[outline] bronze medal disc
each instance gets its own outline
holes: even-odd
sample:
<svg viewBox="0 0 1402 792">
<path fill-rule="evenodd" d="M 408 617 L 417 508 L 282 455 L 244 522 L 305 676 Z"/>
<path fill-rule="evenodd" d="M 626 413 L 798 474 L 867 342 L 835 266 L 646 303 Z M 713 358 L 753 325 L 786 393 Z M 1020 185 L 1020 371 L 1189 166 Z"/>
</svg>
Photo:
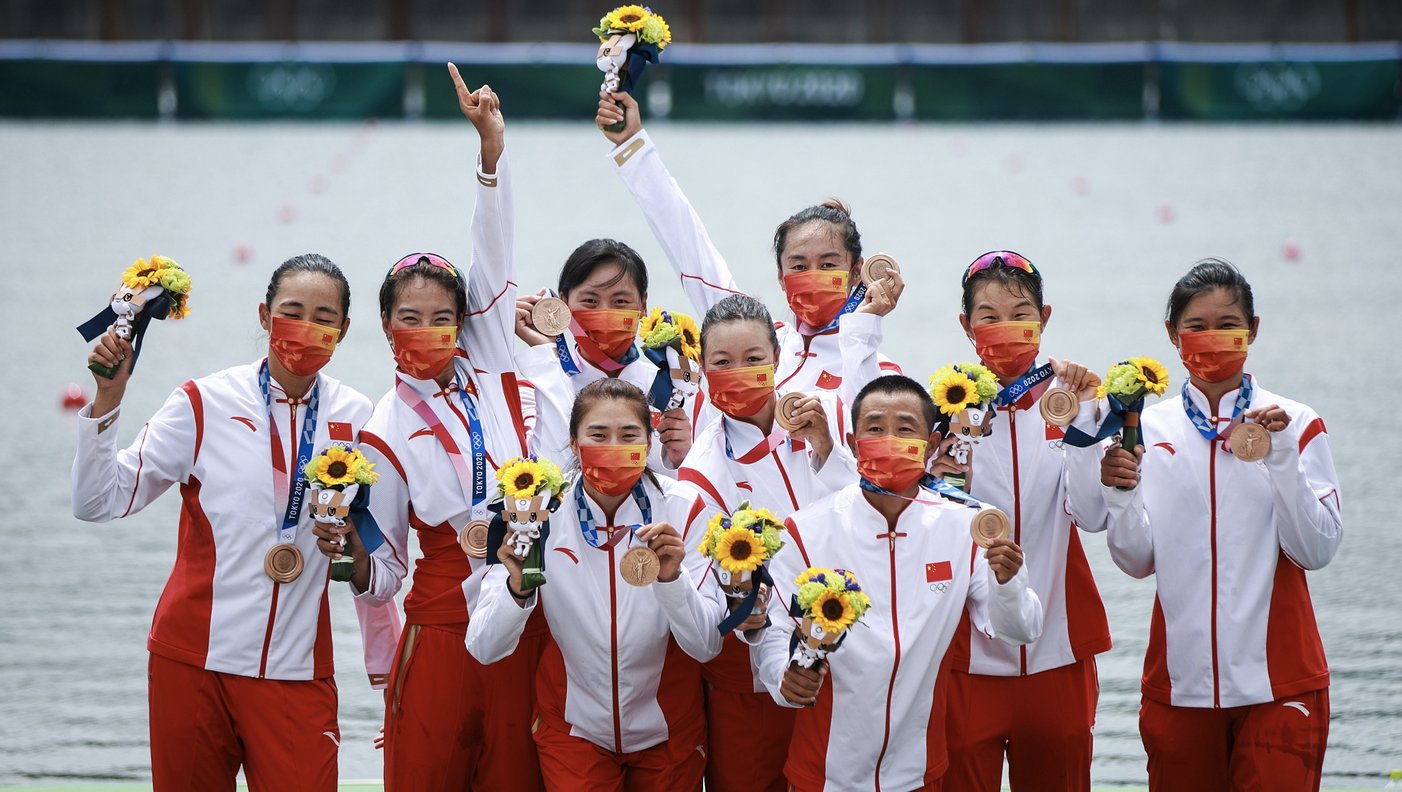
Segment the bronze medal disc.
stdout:
<svg viewBox="0 0 1402 792">
<path fill-rule="evenodd" d="M 470 522 L 462 528 L 459 534 L 459 543 L 466 555 L 471 558 L 480 559 L 486 558 L 487 554 L 489 525 L 488 521 L 479 519 Z"/>
<path fill-rule="evenodd" d="M 1229 438 L 1230 451 L 1240 460 L 1253 463 L 1264 459 L 1271 449 L 1271 440 L 1270 433 L 1262 425 L 1255 423 L 1240 423 L 1232 432 Z"/>
<path fill-rule="evenodd" d="M 877 281 L 888 278 L 888 273 L 898 273 L 900 269 L 896 261 L 891 257 L 883 253 L 877 253 L 867 258 L 861 269 L 861 280 L 870 286 Z"/>
<path fill-rule="evenodd" d="M 653 550 L 645 546 L 638 546 L 630 549 L 624 554 L 620 561 L 620 573 L 625 582 L 636 587 L 642 587 L 650 585 L 657 579 L 660 568 L 660 560 Z"/>
<path fill-rule="evenodd" d="M 563 333 L 571 324 L 571 313 L 566 303 L 561 299 L 554 297 L 545 297 L 538 301 L 533 308 L 531 316 L 533 324 L 538 331 L 547 336 L 556 337 Z"/>
<path fill-rule="evenodd" d="M 971 525 L 971 535 L 975 543 L 985 548 L 989 547 L 994 540 L 1007 538 L 1011 531 L 1011 524 L 1006 514 L 997 508 L 986 507 L 979 510 L 973 519 Z"/>
<path fill-rule="evenodd" d="M 265 573 L 273 580 L 279 583 L 290 583 L 298 578 L 304 567 L 303 557 L 298 548 L 291 544 L 278 544 L 270 549 L 265 557 Z"/>
<path fill-rule="evenodd" d="M 805 394 L 794 391 L 786 394 L 778 400 L 775 412 L 775 419 L 779 426 L 786 431 L 794 431 L 801 428 L 802 424 L 797 423 L 793 417 L 794 412 L 801 401 L 805 398 Z"/>
<path fill-rule="evenodd" d="M 1048 424 L 1059 427 L 1064 427 L 1070 424 L 1079 414 L 1079 403 L 1074 393 L 1063 387 L 1053 387 L 1044 392 L 1039 403 L 1039 408 L 1042 416 Z"/>
</svg>

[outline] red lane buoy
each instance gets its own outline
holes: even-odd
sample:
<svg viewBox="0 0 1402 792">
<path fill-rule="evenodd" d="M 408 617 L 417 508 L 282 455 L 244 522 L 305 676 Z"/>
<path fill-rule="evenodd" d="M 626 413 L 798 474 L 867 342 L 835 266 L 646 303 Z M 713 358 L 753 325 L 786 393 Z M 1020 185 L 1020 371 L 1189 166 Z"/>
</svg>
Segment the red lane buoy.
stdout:
<svg viewBox="0 0 1402 792">
<path fill-rule="evenodd" d="M 278 221 L 283 224 L 288 224 L 293 222 L 296 218 L 297 214 L 297 210 L 296 206 L 290 203 L 285 203 L 279 208 L 277 216 Z"/>
<path fill-rule="evenodd" d="M 1090 189 L 1089 181 L 1084 176 L 1076 176 L 1072 184 L 1073 192 L 1078 195 L 1085 195 L 1089 193 Z"/>
<path fill-rule="evenodd" d="M 345 172 L 347 170 L 349 163 L 348 157 L 344 154 L 339 153 L 333 158 L 331 166 L 333 171 L 339 173 Z"/>
<path fill-rule="evenodd" d="M 1024 161 L 1021 155 L 1017 154 L 1011 154 L 1006 161 L 1006 166 L 1009 171 L 1013 173 L 1020 173 L 1024 167 Z"/>
<path fill-rule="evenodd" d="M 1300 245 L 1292 238 L 1287 238 L 1283 244 L 1282 249 L 1282 253 L 1285 259 L 1291 261 L 1295 261 L 1299 259 L 1300 255 Z"/>
<path fill-rule="evenodd" d="M 1159 206 L 1157 211 L 1159 220 L 1164 223 L 1170 223 L 1174 221 L 1176 217 L 1176 212 L 1173 206 L 1168 203 L 1164 203 Z"/>
<path fill-rule="evenodd" d="M 84 407 L 88 402 L 89 398 L 82 386 L 75 382 L 71 382 L 64 390 L 61 399 L 62 408 L 67 411 L 77 411 Z"/>
<path fill-rule="evenodd" d="M 247 263 L 252 258 L 252 251 L 249 245 L 243 244 L 239 244 L 234 249 L 232 253 L 232 257 L 235 262 L 241 264 Z"/>
<path fill-rule="evenodd" d="M 318 174 L 310 180 L 308 187 L 310 192 L 317 194 L 324 193 L 328 187 L 328 181 L 325 176 Z"/>
</svg>

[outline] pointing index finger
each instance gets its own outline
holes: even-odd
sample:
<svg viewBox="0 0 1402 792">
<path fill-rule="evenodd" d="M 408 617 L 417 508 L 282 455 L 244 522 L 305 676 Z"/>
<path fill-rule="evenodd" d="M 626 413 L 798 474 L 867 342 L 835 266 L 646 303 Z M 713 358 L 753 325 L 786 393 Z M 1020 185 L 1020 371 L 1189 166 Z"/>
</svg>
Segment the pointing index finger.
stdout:
<svg viewBox="0 0 1402 792">
<path fill-rule="evenodd" d="M 454 63 L 448 62 L 447 67 L 456 89 L 460 97 L 471 97 L 472 93 L 467 87 L 458 69 Z"/>
</svg>

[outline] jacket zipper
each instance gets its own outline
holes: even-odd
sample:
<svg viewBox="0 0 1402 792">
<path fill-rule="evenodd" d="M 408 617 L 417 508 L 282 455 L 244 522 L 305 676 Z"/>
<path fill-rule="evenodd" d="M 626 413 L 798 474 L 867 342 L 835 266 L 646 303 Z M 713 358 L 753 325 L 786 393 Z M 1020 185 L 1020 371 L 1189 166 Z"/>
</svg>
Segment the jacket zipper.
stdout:
<svg viewBox="0 0 1402 792">
<path fill-rule="evenodd" d="M 264 678 L 266 671 L 281 584 L 275 580 L 261 655 L 258 678 Z M 295 484 L 298 472 L 295 468 L 299 452 L 300 434 L 294 431 L 291 435 L 291 454 L 289 462 L 289 493 Z M 289 427 L 293 430 L 297 429 L 296 416 L 297 404 L 289 400 L 288 405 L 290 414 L 289 421 Z M 285 503 L 282 508 L 287 508 Z M 275 515 L 277 507 L 275 503 Z"/>
<path fill-rule="evenodd" d="M 1014 541 L 1021 547 L 1020 477 L 1019 473 L 1017 435 L 1015 415 L 1017 411 L 1017 405 L 1010 405 L 1008 413 L 1011 444 L 1012 472 L 1012 484 L 1014 504 Z M 1020 676 L 1026 676 L 1028 672 L 1027 667 L 1027 645 L 1019 645 L 1020 663 Z"/>
<path fill-rule="evenodd" d="M 890 587 L 893 635 L 895 650 L 895 655 L 889 682 L 885 710 L 885 719 L 883 741 L 876 764 L 874 781 L 876 792 L 880 792 L 880 776 L 881 766 L 889 744 L 891 728 L 891 701 L 894 694 L 894 686 L 900 663 L 900 646 L 897 589 L 897 575 L 895 551 L 896 541 L 896 526 L 890 526 L 889 553 L 891 582 Z"/>
<path fill-rule="evenodd" d="M 619 695 L 618 651 L 617 621 L 616 586 L 617 570 L 615 566 L 614 548 L 611 544 L 608 549 L 609 557 L 609 573 L 610 615 L 611 620 L 610 627 L 611 659 L 613 722 L 615 753 L 622 753 L 621 740 L 621 725 Z"/>
<path fill-rule="evenodd" d="M 1220 697 L 1218 651 L 1217 609 L 1218 568 L 1217 551 L 1217 521 L 1215 475 L 1215 462 L 1217 455 L 1217 438 L 1209 442 L 1210 501 L 1211 566 L 1211 643 L 1214 697 L 1214 708 L 1221 708 Z"/>
</svg>

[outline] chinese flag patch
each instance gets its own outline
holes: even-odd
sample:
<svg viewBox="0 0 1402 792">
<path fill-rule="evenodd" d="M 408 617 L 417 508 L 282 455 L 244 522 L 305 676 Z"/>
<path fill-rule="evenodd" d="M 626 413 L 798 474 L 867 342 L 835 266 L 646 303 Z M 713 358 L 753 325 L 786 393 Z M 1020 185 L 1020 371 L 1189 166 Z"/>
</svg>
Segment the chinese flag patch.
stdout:
<svg viewBox="0 0 1402 792">
<path fill-rule="evenodd" d="M 641 461 L 642 455 L 638 452 L 630 452 L 630 462 L 636 462 Z"/>
<path fill-rule="evenodd" d="M 1046 441 L 1056 441 L 1063 440 L 1065 435 L 1064 430 L 1060 427 L 1059 427 L 1049 423 L 1046 424 L 1045 437 Z"/>
<path fill-rule="evenodd" d="M 841 384 L 842 378 L 823 370 L 817 381 L 816 387 L 825 390 L 836 390 Z"/>
<path fill-rule="evenodd" d="M 328 422 L 328 433 L 331 441 L 353 442 L 354 438 L 351 424 L 346 422 Z"/>
<path fill-rule="evenodd" d="M 926 563 L 926 569 L 927 583 L 934 583 L 948 581 L 952 580 L 952 567 L 950 561 L 943 561 L 939 562 Z"/>
</svg>

